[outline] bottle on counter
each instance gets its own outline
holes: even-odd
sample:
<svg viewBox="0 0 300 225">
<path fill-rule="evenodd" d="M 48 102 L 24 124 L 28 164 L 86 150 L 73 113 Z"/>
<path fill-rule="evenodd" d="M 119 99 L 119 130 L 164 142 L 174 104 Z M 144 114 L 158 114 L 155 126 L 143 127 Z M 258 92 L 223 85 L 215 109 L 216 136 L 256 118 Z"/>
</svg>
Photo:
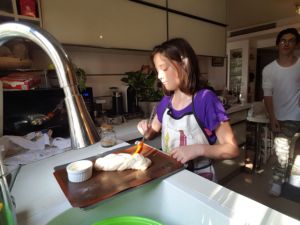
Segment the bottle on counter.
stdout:
<svg viewBox="0 0 300 225">
<path fill-rule="evenodd" d="M 129 86 L 127 90 L 127 104 L 128 112 L 131 113 L 137 112 L 137 96 L 136 89 L 130 85 Z"/>
<path fill-rule="evenodd" d="M 102 124 L 101 127 L 101 135 L 100 133 L 101 139 L 100 143 L 102 147 L 110 147 L 115 145 L 117 141 L 115 131 L 113 130 L 113 126 L 108 124 Z"/>
</svg>

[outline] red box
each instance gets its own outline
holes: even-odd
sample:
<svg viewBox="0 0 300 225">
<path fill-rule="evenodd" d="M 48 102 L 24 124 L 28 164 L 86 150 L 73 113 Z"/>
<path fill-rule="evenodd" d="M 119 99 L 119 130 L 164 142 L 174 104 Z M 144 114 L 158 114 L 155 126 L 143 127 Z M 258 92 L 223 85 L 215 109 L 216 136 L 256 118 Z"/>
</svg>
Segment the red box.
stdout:
<svg viewBox="0 0 300 225">
<path fill-rule="evenodd" d="M 3 89 L 10 90 L 29 90 L 37 86 L 41 83 L 41 79 L 40 75 L 32 73 L 13 73 L 6 76 L 0 78 L 3 84 Z"/>
<path fill-rule="evenodd" d="M 36 0 L 19 0 L 20 8 L 20 12 L 21 12 L 20 14 L 25 16 L 36 17 Z"/>
</svg>

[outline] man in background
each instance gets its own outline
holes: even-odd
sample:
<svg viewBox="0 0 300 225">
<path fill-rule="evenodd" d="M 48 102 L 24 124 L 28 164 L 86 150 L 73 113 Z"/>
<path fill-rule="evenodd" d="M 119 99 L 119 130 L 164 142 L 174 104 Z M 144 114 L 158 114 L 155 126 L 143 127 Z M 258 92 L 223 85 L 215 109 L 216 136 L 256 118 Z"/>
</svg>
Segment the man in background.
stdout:
<svg viewBox="0 0 300 225">
<path fill-rule="evenodd" d="M 289 163 L 293 159 L 293 155 L 289 151 L 289 146 L 291 139 L 295 133 L 300 132 L 300 107 L 299 103 L 300 95 L 300 59 L 296 56 L 294 52 L 299 42 L 299 36 L 298 31 L 294 28 L 290 28 L 283 30 L 277 35 L 276 42 L 276 46 L 278 50 L 278 58 L 266 66 L 263 70 L 263 79 L 264 101 L 269 116 L 271 128 L 276 137 L 274 142 L 275 150 L 277 157 L 277 162 L 273 170 L 272 185 L 269 193 L 274 196 L 280 196 L 282 185 L 285 181 L 287 176 L 287 170 Z"/>
</svg>

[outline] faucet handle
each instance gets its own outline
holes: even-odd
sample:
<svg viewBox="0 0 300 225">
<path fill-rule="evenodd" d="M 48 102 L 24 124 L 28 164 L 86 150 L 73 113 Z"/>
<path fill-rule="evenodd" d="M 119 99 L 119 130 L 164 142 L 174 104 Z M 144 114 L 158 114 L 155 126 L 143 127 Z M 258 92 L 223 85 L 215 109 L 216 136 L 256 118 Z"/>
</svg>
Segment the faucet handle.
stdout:
<svg viewBox="0 0 300 225">
<path fill-rule="evenodd" d="M 4 149 L 5 151 L 4 145 L 0 145 L 0 177 L 5 175 L 6 173 L 7 172 L 3 162 L 4 160 L 4 152 L 5 154 Z"/>
</svg>

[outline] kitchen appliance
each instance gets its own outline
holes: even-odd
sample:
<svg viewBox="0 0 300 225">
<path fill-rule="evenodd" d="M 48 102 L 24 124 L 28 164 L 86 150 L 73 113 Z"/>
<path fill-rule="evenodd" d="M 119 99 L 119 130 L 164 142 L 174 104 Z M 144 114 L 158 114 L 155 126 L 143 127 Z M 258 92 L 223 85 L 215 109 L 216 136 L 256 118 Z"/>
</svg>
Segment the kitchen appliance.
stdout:
<svg viewBox="0 0 300 225">
<path fill-rule="evenodd" d="M 69 121 L 67 115 L 66 107 L 64 103 L 65 96 L 63 90 L 59 88 L 54 89 L 42 89 L 23 91 L 4 91 L 3 96 L 3 114 L 4 122 L 3 131 L 5 135 L 15 135 L 22 136 L 34 131 L 39 131 L 45 129 L 53 129 L 53 137 L 70 137 L 69 126 Z M 93 97 L 92 88 L 88 87 L 83 91 L 81 92 L 83 100 L 90 115 L 93 119 Z M 42 120 L 38 124 L 33 122 L 37 120 Z M 51 114 L 53 115 L 49 118 L 47 116 Z"/>
<path fill-rule="evenodd" d="M 125 86 L 125 85 L 121 87 L 121 89 L 123 97 L 123 102 L 124 112 L 127 113 L 133 113 L 138 112 L 137 99 L 137 94 L 135 88 L 131 86 Z"/>
<path fill-rule="evenodd" d="M 63 103 L 64 97 L 64 93 L 62 89 L 42 89 L 40 90 L 16 91 L 4 91 L 3 96 L 3 114 L 4 122 L 3 131 L 4 135 L 16 135 L 21 136 L 25 135 L 30 132 L 43 130 L 44 129 L 52 129 L 54 137 L 69 137 L 69 128 L 68 119 L 65 107 Z M 36 124 L 32 123 L 36 118 L 45 116 L 49 113 L 54 111 L 56 108 L 60 108 L 51 119 Z M 57 107 L 61 104 L 62 102 L 62 107 Z"/>
<path fill-rule="evenodd" d="M 114 115 L 122 115 L 124 113 L 123 104 L 123 98 L 122 93 L 117 89 L 119 88 L 113 87 L 109 88 L 112 90 L 112 109 L 111 114 Z"/>
<path fill-rule="evenodd" d="M 80 90 L 80 92 L 82 96 L 87 109 L 90 115 L 94 122 L 95 117 L 94 114 L 94 108 L 93 95 L 93 91 L 92 87 L 87 87 L 83 90 Z"/>
</svg>

